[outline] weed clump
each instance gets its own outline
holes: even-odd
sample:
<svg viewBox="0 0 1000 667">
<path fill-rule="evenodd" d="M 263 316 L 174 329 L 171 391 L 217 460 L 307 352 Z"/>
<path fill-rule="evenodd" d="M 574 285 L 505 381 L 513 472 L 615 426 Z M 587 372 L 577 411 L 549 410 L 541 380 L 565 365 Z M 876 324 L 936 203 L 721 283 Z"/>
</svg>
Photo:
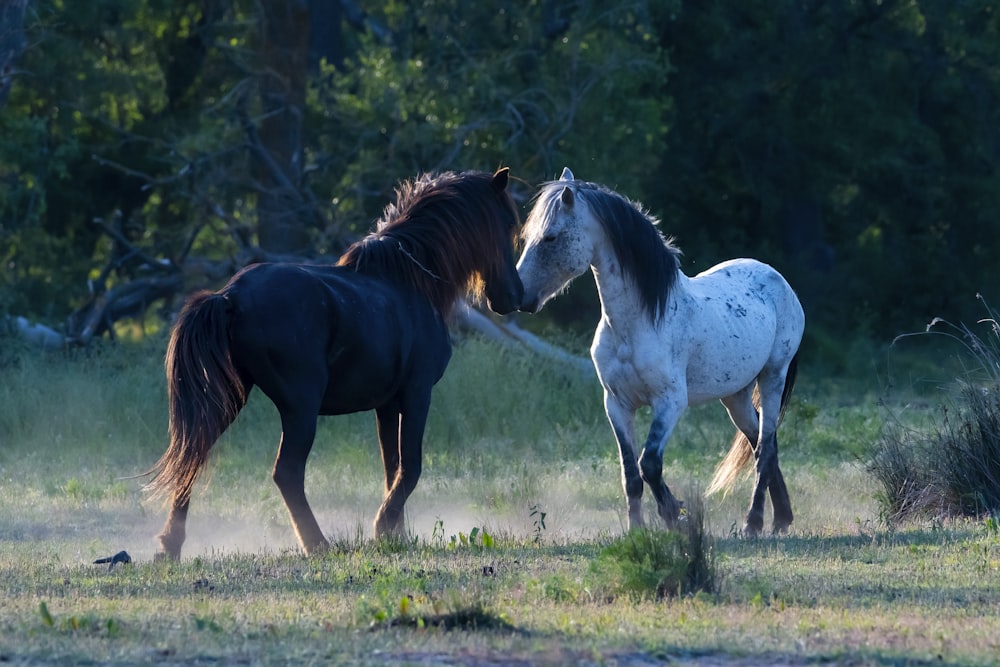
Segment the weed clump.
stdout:
<svg viewBox="0 0 1000 667">
<path fill-rule="evenodd" d="M 678 530 L 636 529 L 616 538 L 603 548 L 590 567 L 592 588 L 611 597 L 619 595 L 660 599 L 677 596 L 716 592 L 716 571 L 712 541 L 705 528 L 703 506 L 699 495 L 692 493 L 689 497 L 694 499 L 686 514 L 686 519 Z"/>
<path fill-rule="evenodd" d="M 918 516 L 941 518 L 951 516 L 976 516 L 1000 513 L 1000 327 L 991 310 L 990 317 L 980 322 L 989 325 L 990 333 L 984 340 L 966 326 L 957 327 L 935 319 L 927 329 L 943 324 L 950 328 L 945 334 L 961 342 L 978 365 L 967 377 L 958 381 L 958 390 L 941 409 L 941 416 L 936 426 L 922 430 L 909 429 L 894 421 L 887 425 L 866 462 L 866 468 L 881 485 L 880 500 L 884 517 L 891 523 Z"/>
</svg>

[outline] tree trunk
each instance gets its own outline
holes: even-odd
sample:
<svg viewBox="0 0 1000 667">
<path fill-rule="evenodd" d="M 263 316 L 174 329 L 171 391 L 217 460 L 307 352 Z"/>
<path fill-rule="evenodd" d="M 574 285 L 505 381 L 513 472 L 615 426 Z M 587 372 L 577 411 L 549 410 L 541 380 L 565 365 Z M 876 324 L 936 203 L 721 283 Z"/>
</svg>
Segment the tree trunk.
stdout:
<svg viewBox="0 0 1000 667">
<path fill-rule="evenodd" d="M 262 64 L 259 85 L 263 114 L 259 131 L 262 153 L 255 156 L 255 174 L 259 182 L 258 209 L 258 233 L 260 247 L 269 252 L 307 254 L 309 242 L 308 222 L 312 217 L 300 193 L 303 166 L 302 135 L 308 69 L 310 21 L 308 0 L 265 0 L 261 3 L 263 14 L 261 58 Z"/>
</svg>

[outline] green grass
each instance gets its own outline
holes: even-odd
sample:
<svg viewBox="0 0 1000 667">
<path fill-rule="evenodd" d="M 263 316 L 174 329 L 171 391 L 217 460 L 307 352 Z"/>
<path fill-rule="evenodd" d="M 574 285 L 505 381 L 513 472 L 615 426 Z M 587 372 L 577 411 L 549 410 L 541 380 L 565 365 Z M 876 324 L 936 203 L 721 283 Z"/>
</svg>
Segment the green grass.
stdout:
<svg viewBox="0 0 1000 667">
<path fill-rule="evenodd" d="M 141 480 L 121 480 L 150 466 L 165 448 L 166 418 L 160 342 L 74 356 L 9 353 L 2 361 L 0 425 L 0 663 L 200 664 L 343 663 L 463 664 L 532 663 L 646 664 L 667 659 L 748 665 L 818 663 L 992 665 L 1000 647 L 1000 534 L 994 521 L 944 521 L 887 526 L 880 522 L 876 484 L 855 460 L 878 437 L 883 417 L 878 386 L 803 374 L 781 435 L 783 465 L 797 519 L 789 536 L 744 540 L 735 535 L 748 501 L 749 483 L 704 503 L 715 577 L 712 589 L 668 597 L 627 593 L 611 576 L 665 566 L 648 550 L 670 537 L 653 533 L 633 555 L 615 553 L 623 538 L 624 510 L 617 456 L 594 379 L 567 376 L 556 367 L 472 340 L 460 343 L 448 373 L 436 391 L 425 444 L 425 472 L 407 508 L 412 539 L 374 544 L 369 533 L 383 484 L 371 415 L 323 419 L 307 472 L 307 493 L 335 548 L 321 559 L 300 557 L 282 502 L 268 476 L 279 436 L 274 407 L 258 394 L 216 448 L 209 484 L 200 484 L 192 503 L 185 557 L 179 564 L 152 563 L 153 539 L 166 514 L 141 494 Z M 733 432 L 720 405 L 708 405 L 686 413 L 667 449 L 665 479 L 683 496 L 704 487 Z M 136 562 L 110 570 L 90 561 L 126 548 Z"/>
</svg>

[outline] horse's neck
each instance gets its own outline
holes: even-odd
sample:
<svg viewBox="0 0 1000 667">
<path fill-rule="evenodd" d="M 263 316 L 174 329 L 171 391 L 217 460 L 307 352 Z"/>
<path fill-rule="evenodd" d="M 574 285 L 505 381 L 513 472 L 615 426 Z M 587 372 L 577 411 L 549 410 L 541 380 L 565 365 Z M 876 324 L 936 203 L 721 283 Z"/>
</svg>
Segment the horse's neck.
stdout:
<svg viewBox="0 0 1000 667">
<path fill-rule="evenodd" d="M 630 327 L 640 327 L 645 330 L 649 330 L 648 317 L 638 291 L 624 272 L 619 261 L 608 245 L 597 250 L 591 264 L 601 302 L 603 318 L 617 329 L 623 330 Z M 679 272 L 677 280 L 671 289 L 670 302 L 675 301 L 687 287 L 687 277 Z M 671 307 L 668 301 L 668 312 Z"/>
<path fill-rule="evenodd" d="M 605 245 L 597 251 L 591 263 L 591 269 L 595 279 L 602 308 L 602 317 L 617 328 L 639 320 L 642 314 L 642 304 L 638 292 L 630 285 L 619 261 L 609 246 Z"/>
</svg>

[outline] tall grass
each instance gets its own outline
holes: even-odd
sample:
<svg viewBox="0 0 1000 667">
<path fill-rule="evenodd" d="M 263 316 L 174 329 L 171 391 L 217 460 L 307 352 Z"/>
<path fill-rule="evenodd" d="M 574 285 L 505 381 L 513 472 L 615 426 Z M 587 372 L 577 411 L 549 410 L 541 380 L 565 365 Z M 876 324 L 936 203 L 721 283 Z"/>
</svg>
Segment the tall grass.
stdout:
<svg viewBox="0 0 1000 667">
<path fill-rule="evenodd" d="M 993 311 L 987 307 L 988 317 L 979 322 L 988 330 L 982 337 L 967 325 L 956 325 L 937 319 L 928 327 L 928 333 L 938 333 L 961 345 L 971 363 L 943 397 L 937 419 L 933 424 L 911 429 L 895 419 L 890 420 L 867 461 L 867 469 L 880 483 L 882 490 L 880 496 L 884 515 L 892 522 L 915 516 L 977 515 L 1000 512 L 1000 326 Z"/>
<path fill-rule="evenodd" d="M 704 505 L 701 495 L 689 488 L 688 501 L 684 518 L 678 530 L 668 531 L 648 528 L 633 530 L 610 540 L 591 564 L 589 573 L 592 588 L 611 597 L 622 594 L 639 599 L 650 598 L 658 599 L 717 592 L 717 565 L 715 561 L 714 541 L 707 529 Z"/>
</svg>

